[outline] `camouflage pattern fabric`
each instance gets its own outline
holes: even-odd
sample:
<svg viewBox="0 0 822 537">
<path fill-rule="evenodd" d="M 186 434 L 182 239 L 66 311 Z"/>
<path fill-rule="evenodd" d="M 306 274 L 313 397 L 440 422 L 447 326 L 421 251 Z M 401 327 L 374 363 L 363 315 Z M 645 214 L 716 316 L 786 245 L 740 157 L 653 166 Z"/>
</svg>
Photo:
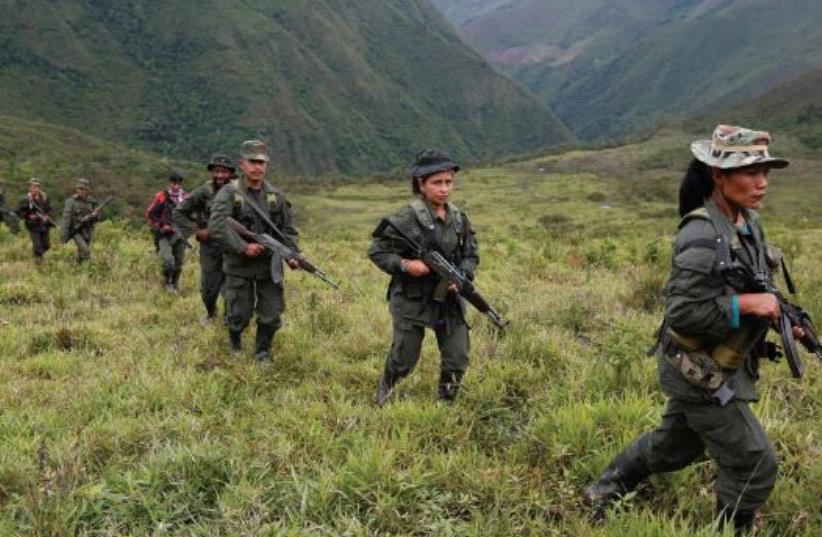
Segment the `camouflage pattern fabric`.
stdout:
<svg viewBox="0 0 822 537">
<path fill-rule="evenodd" d="M 724 169 L 729 169 L 755 165 L 765 165 L 775 168 L 786 168 L 790 163 L 784 159 L 770 156 L 768 149 L 771 138 L 768 132 L 762 131 L 756 131 L 742 127 L 723 125 L 718 125 L 714 131 L 711 140 L 700 140 L 692 142 L 691 149 L 694 157 L 707 165 Z"/>
</svg>

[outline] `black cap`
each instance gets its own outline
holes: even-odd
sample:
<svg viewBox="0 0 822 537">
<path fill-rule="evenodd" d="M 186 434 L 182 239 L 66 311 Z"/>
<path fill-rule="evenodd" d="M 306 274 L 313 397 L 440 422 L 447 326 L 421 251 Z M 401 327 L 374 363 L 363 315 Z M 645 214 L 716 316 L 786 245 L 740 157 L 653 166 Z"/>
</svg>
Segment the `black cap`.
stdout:
<svg viewBox="0 0 822 537">
<path fill-rule="evenodd" d="M 169 182 L 179 183 L 183 181 L 183 176 L 178 172 L 174 171 L 169 173 L 168 178 Z"/>
<path fill-rule="evenodd" d="M 452 160 L 446 152 L 438 149 L 431 148 L 427 148 L 420 151 L 416 154 L 414 162 L 409 171 L 412 178 L 423 178 L 439 172 L 450 170 L 457 172 L 460 170 L 460 166 Z"/>
<path fill-rule="evenodd" d="M 207 166 L 208 171 L 212 171 L 216 167 L 222 167 L 234 172 L 236 171 L 232 161 L 228 156 L 220 154 L 214 154 L 211 159 Z"/>
</svg>

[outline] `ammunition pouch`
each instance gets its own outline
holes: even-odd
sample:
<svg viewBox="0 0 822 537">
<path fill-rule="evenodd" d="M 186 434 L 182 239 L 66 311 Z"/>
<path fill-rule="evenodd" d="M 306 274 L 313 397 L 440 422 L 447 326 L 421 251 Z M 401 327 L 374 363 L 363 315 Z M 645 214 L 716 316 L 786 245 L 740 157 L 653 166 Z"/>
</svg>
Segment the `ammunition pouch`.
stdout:
<svg viewBox="0 0 822 537">
<path fill-rule="evenodd" d="M 728 379 L 733 375 L 735 368 L 725 366 L 731 359 L 730 349 L 722 345 L 717 345 L 710 353 L 702 348 L 701 341 L 697 338 L 683 336 L 669 328 L 665 331 L 670 343 L 664 353 L 665 359 L 679 371 L 687 382 L 706 391 L 722 406 L 726 404 L 733 398 L 734 394 L 727 384 Z M 719 356 L 722 361 L 718 360 L 715 356 Z"/>
</svg>

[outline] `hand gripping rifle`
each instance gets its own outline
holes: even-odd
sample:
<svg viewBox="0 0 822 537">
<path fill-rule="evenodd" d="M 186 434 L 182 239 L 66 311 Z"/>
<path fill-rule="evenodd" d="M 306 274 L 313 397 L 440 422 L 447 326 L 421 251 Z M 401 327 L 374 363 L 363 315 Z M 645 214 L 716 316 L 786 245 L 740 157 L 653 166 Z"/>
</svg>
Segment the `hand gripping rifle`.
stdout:
<svg viewBox="0 0 822 537">
<path fill-rule="evenodd" d="M 500 315 L 482 296 L 476 289 L 471 281 L 440 252 L 435 249 L 426 249 L 410 237 L 388 218 L 383 218 L 373 233 L 372 237 L 378 237 L 382 235 L 386 228 L 391 227 L 406 244 L 413 249 L 417 256 L 421 260 L 444 281 L 449 284 L 456 284 L 460 295 L 480 312 L 488 317 L 491 322 L 503 332 L 508 324 Z"/>
<path fill-rule="evenodd" d="M 800 306 L 789 302 L 772 280 L 763 274 L 755 274 L 738 263 L 732 263 L 731 271 L 742 280 L 745 292 L 762 293 L 771 293 L 778 299 L 780 307 L 780 314 L 774 328 L 779 332 L 786 360 L 794 378 L 801 378 L 805 372 L 805 368 L 798 351 L 793 331 L 794 326 L 803 329 L 804 335 L 800 342 L 809 353 L 815 354 L 818 358 L 822 359 L 822 347 L 809 314 Z M 792 295 L 796 294 L 796 289 L 785 264 L 782 258 L 781 265 L 787 288 Z"/>
<path fill-rule="evenodd" d="M 87 215 L 82 218 L 78 223 L 70 232 L 64 242 L 68 242 L 77 234 L 85 228 L 91 225 L 101 213 L 102 209 L 112 200 L 112 196 L 108 196 L 102 203 Z"/>
<path fill-rule="evenodd" d="M 227 222 L 231 228 L 239 234 L 245 240 L 259 244 L 265 247 L 271 253 L 281 257 L 286 260 L 296 260 L 298 264 L 299 268 L 315 276 L 328 284 L 335 289 L 339 289 L 339 285 L 331 280 L 324 272 L 310 262 L 301 254 L 294 249 L 287 246 L 273 237 L 265 233 L 257 234 L 252 232 L 233 218 L 228 217 Z"/>
<path fill-rule="evenodd" d="M 30 200 L 30 205 L 36 215 L 47 227 L 51 227 L 58 228 L 58 226 L 51 216 L 48 215 L 45 211 L 36 201 Z"/>
</svg>

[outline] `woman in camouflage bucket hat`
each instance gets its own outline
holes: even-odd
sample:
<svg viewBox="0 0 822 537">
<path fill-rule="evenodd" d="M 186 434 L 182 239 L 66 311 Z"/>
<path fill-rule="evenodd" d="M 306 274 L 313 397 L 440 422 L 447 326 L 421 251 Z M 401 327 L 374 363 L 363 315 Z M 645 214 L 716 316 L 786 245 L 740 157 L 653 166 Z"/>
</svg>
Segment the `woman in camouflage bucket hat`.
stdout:
<svg viewBox="0 0 822 537">
<path fill-rule="evenodd" d="M 788 167 L 788 161 L 769 155 L 769 133 L 719 124 L 710 140 L 697 140 L 690 146 L 694 157 L 682 181 L 679 194 L 680 223 L 674 249 L 671 275 L 665 290 L 665 315 L 656 350 L 660 383 L 669 400 L 659 427 L 640 436 L 615 457 L 598 481 L 584 491 L 584 500 L 593 507 L 595 518 L 601 519 L 607 506 L 653 474 L 679 470 L 698 460 L 706 451 L 719 467 L 715 485 L 720 524 L 732 524 L 738 535 L 752 528 L 755 511 L 767 500 L 776 480 L 779 465 L 774 448 L 748 404 L 757 400 L 755 385 L 766 332 L 779 313 L 779 302 L 773 294 L 748 292 L 740 286 L 734 288 L 721 260 L 729 258 L 752 272 L 769 275 L 774 268 L 767 258 L 767 244 L 756 210 L 761 207 L 768 184 L 770 169 Z"/>
</svg>

